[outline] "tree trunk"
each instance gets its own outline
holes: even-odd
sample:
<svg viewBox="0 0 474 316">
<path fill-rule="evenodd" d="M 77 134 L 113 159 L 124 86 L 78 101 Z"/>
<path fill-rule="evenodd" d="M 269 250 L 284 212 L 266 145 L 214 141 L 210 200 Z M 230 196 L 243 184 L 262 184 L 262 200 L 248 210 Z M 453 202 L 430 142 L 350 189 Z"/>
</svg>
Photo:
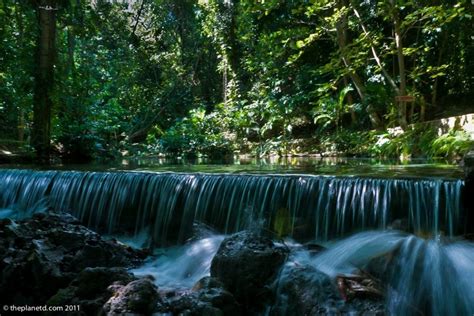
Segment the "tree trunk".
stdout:
<svg viewBox="0 0 474 316">
<path fill-rule="evenodd" d="M 442 62 L 444 56 L 443 55 L 446 48 L 448 37 L 448 33 L 447 31 L 443 31 L 441 38 L 442 38 L 440 47 L 438 49 L 438 55 L 437 66 L 440 66 Z M 432 107 L 436 109 L 438 106 L 437 100 L 438 100 L 439 77 L 436 77 L 433 86 L 432 92 L 431 103 Z"/>
<path fill-rule="evenodd" d="M 347 95 L 347 100 L 349 107 L 350 105 L 351 122 L 352 124 L 356 124 L 357 123 L 357 119 L 355 111 L 353 105 L 354 102 L 353 99 L 351 92 L 348 92 Z M 349 79 L 347 75 L 344 75 L 343 80 L 344 86 L 348 86 L 349 84 Z"/>
<path fill-rule="evenodd" d="M 364 102 L 366 97 L 366 90 L 363 81 L 357 73 L 352 69 L 350 61 L 346 53 L 347 39 L 347 27 L 348 23 L 347 18 L 347 12 L 341 16 L 336 26 L 337 36 L 337 40 L 342 60 L 346 68 L 350 70 L 349 74 L 348 74 L 351 80 L 354 84 L 356 90 L 362 102 Z M 367 113 L 374 128 L 378 129 L 382 127 L 383 123 L 380 117 L 370 104 L 366 108 Z M 338 0 L 338 8 L 341 9 L 348 6 L 349 4 L 347 0 Z M 354 119 L 354 115 L 352 118 Z"/>
<path fill-rule="evenodd" d="M 420 100 L 420 122 L 424 122 L 426 118 L 426 102 L 424 97 L 421 97 Z"/>
<path fill-rule="evenodd" d="M 399 88 L 396 83 L 385 68 L 379 56 L 375 47 L 371 45 L 371 51 L 375 61 L 376 62 L 384 77 L 392 88 L 396 95 L 406 95 L 406 78 L 404 61 L 403 48 L 400 33 L 400 22 L 399 18 L 398 11 L 394 11 L 395 12 L 394 18 L 397 22 L 396 30 L 398 29 L 396 40 L 397 50 L 397 55 L 399 58 L 399 69 L 403 69 L 400 73 L 400 77 L 403 82 Z M 406 102 L 400 102 L 398 105 L 399 119 L 399 123 L 404 130 L 407 126 L 406 117 Z M 366 36 L 370 35 L 367 29 L 363 23 L 363 20 L 360 15 L 356 8 L 353 6 L 353 11 L 355 15 L 358 19 L 360 23 L 362 30 Z M 396 9 L 395 5 L 393 0 L 391 0 L 392 5 L 394 10 Z M 403 91 L 401 91 L 401 87 L 403 87 Z M 400 62 L 402 66 L 400 68 Z"/>
<path fill-rule="evenodd" d="M 145 3 L 145 0 L 142 0 L 141 4 L 137 12 L 137 14 L 135 20 L 135 24 L 134 24 L 131 36 L 132 40 L 134 36 L 135 36 L 137 28 L 139 24 L 144 7 Z"/>
<path fill-rule="evenodd" d="M 23 142 L 24 140 L 24 135 L 25 129 L 24 131 L 25 126 L 24 113 L 23 109 L 21 109 L 19 110 L 18 127 L 18 140 L 19 142 Z"/>
<path fill-rule="evenodd" d="M 67 72 L 70 77 L 73 78 L 75 74 L 75 61 L 74 57 L 75 47 L 75 39 L 73 23 L 74 22 L 70 21 L 70 24 L 67 28 L 67 45 L 68 59 Z"/>
<path fill-rule="evenodd" d="M 238 7 L 240 0 L 234 0 L 231 6 L 230 11 L 230 26 L 228 32 L 228 43 L 229 49 L 228 53 L 230 65 L 232 71 L 233 77 L 237 77 L 237 74 L 239 70 L 239 62 L 240 58 L 239 54 L 240 50 L 237 35 L 237 13 Z"/>
<path fill-rule="evenodd" d="M 399 13 L 394 0 L 391 0 L 393 13 L 393 18 L 395 34 L 395 41 L 397 53 L 398 65 L 400 81 L 399 92 L 398 94 L 402 96 L 406 95 L 406 77 L 405 60 L 403 52 L 403 44 L 401 36 L 401 23 Z M 407 106 L 406 102 L 398 102 L 399 122 L 400 126 L 405 130 L 407 127 Z"/>
<path fill-rule="evenodd" d="M 374 46 L 372 44 L 371 49 L 371 51 L 374 59 L 376 63 L 381 71 L 384 77 L 395 92 L 398 96 L 399 92 L 399 88 L 395 82 L 395 80 L 393 79 L 385 68 Z M 363 23 L 363 20 L 360 14 L 357 9 L 353 6 L 352 9 L 355 15 L 358 19 L 363 32 L 364 32 L 365 36 L 370 37 L 370 34 L 366 27 Z"/>
<path fill-rule="evenodd" d="M 17 125 L 18 131 L 17 129 L 18 135 L 18 139 L 19 143 L 24 141 L 25 132 L 25 128 L 24 107 L 23 102 L 21 102 L 20 104 L 19 102 L 18 117 L 18 127 Z M 24 42 L 25 34 L 24 29 L 23 22 L 21 14 L 19 10 L 16 10 L 16 12 L 15 16 L 17 25 L 18 25 L 19 39 L 18 47 L 19 47 L 21 51 L 25 51 Z M 22 84 L 22 93 L 27 93 L 25 88 L 24 88 Z"/>
<path fill-rule="evenodd" d="M 35 79 L 33 117 L 32 144 L 36 151 L 37 156 L 40 162 L 49 162 L 50 156 L 51 120 L 51 110 L 53 105 L 52 96 L 54 81 L 55 40 L 56 26 L 56 0 L 40 0 L 37 7 L 39 27 L 39 32 L 37 40 L 36 70 Z"/>
<path fill-rule="evenodd" d="M 237 10 L 241 0 L 237 0 L 229 2 L 224 2 L 224 6 L 225 14 L 228 20 L 226 27 L 226 30 L 224 42 L 224 69 L 224 80 L 223 84 L 225 84 L 224 89 L 225 93 L 224 104 L 228 104 L 229 93 L 237 94 L 240 88 L 239 81 L 239 64 L 240 62 L 239 47 L 237 29 Z M 234 90 L 229 90 L 229 82 L 232 81 L 232 86 L 230 87 Z"/>
</svg>

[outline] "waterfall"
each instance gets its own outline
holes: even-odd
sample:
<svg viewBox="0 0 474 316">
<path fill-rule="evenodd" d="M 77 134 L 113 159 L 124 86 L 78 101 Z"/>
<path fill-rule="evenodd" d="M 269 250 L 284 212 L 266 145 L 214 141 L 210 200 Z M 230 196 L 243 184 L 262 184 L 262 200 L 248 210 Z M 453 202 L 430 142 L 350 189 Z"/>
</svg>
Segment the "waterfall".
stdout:
<svg viewBox="0 0 474 316">
<path fill-rule="evenodd" d="M 464 184 L 462 180 L 422 179 L 390 179 L 297 175 L 202 174 L 135 172 L 92 172 L 57 171 L 0 170 L 0 210 L 15 214 L 24 213 L 36 209 L 46 201 L 53 210 L 71 212 L 88 226 L 103 232 L 139 234 L 145 231 L 156 243 L 165 244 L 188 239 L 193 221 L 201 221 L 224 233 L 230 233 L 241 230 L 258 221 L 267 229 L 299 239 L 315 239 L 324 240 L 346 235 L 352 232 L 375 228 L 387 228 L 396 220 L 412 232 L 436 233 L 441 231 L 448 236 L 463 232 L 465 222 L 459 197 Z"/>
<path fill-rule="evenodd" d="M 175 289 L 186 290 L 191 288 L 202 278 L 209 275 L 212 260 L 224 238 L 222 235 L 216 235 L 206 237 L 183 245 L 179 245 L 160 250 L 153 259 L 149 260 L 142 266 L 132 270 L 135 275 L 140 276 L 152 275 L 155 279 L 158 286 L 162 289 L 177 290 Z"/>
<path fill-rule="evenodd" d="M 356 234 L 346 239 L 341 240 L 330 246 L 329 249 L 314 257 L 307 256 L 305 250 L 293 255 L 293 260 L 288 262 L 279 282 L 283 283 L 291 281 L 294 262 L 303 265 L 311 266 L 333 278 L 339 275 L 346 275 L 357 274 L 373 267 L 387 289 L 387 307 L 389 315 L 472 315 L 474 311 L 474 244 L 466 241 L 446 238 L 439 236 L 427 239 L 394 231 L 369 231 Z"/>
</svg>

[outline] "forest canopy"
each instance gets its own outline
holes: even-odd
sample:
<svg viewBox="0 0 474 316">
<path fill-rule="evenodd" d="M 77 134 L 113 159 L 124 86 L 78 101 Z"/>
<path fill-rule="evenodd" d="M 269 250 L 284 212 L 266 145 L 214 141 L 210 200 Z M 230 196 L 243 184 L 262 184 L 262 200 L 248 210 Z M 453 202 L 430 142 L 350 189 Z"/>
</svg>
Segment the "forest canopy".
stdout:
<svg viewBox="0 0 474 316">
<path fill-rule="evenodd" d="M 127 1 L 83 0 L 0 0 L 0 148 L 34 152 L 42 159 L 49 160 L 51 156 L 84 160 L 133 154 L 221 157 L 238 153 L 249 153 L 260 156 L 275 153 L 283 155 L 300 152 L 328 152 L 367 156 L 393 156 L 408 155 L 452 157 L 464 152 L 473 144 L 473 136 L 462 130 L 451 129 L 441 134 L 426 121 L 474 112 L 474 53 L 473 2 L 469 0 L 358 0 L 263 0 L 257 1 L 235 0 L 131 0 Z"/>
</svg>

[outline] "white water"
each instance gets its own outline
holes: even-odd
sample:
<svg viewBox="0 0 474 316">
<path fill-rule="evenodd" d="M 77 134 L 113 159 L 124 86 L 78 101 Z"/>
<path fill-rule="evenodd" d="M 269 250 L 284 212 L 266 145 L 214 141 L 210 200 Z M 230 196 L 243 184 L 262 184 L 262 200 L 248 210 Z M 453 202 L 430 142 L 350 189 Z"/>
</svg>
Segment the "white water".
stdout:
<svg viewBox="0 0 474 316">
<path fill-rule="evenodd" d="M 47 198 L 42 198 L 37 201 L 31 205 L 26 206 L 21 204 L 14 204 L 4 208 L 0 208 L 0 219 L 8 218 L 13 219 L 20 219 L 27 218 L 31 216 L 36 213 L 41 213 L 47 211 L 49 207 Z"/>
<path fill-rule="evenodd" d="M 13 218 L 15 215 L 16 210 L 8 209 L 4 208 L 6 209 L 0 209 L 0 219 L 9 218 Z"/>
<path fill-rule="evenodd" d="M 355 274 L 373 259 L 387 255 L 387 266 L 384 270 L 385 281 L 387 286 L 387 307 L 390 315 L 416 315 L 421 314 L 438 316 L 445 315 L 474 315 L 474 244 L 466 241 L 443 241 L 438 238 L 426 240 L 413 235 L 407 235 L 396 232 L 387 231 L 385 232 L 368 232 L 360 233 L 336 243 L 329 249 L 309 262 L 312 266 L 332 277 L 343 274 Z"/>
<path fill-rule="evenodd" d="M 357 234 L 334 243 L 326 250 L 315 256 L 297 244 L 290 245 L 292 253 L 279 277 L 278 284 L 292 282 L 294 276 L 292 270 L 307 266 L 312 268 L 307 270 L 308 278 L 317 288 L 324 289 L 321 282 L 325 282 L 318 273 L 322 272 L 332 279 L 339 275 L 357 275 L 360 270 L 365 270 L 372 260 L 383 258 L 388 259 L 378 263 L 383 278 L 382 283 L 385 287 L 387 312 L 391 315 L 474 315 L 474 244 L 466 241 L 449 241 L 438 238 L 428 240 L 396 231 L 370 231 Z M 157 250 L 155 257 L 139 268 L 132 270 L 137 276 L 150 275 L 155 276 L 156 284 L 163 290 L 188 290 L 202 277 L 209 275 L 211 262 L 225 236 L 215 235 L 182 245 Z M 324 301 L 324 292 L 318 299 Z M 276 299 L 285 299 L 283 296 Z M 334 300 L 334 296 L 329 301 Z"/>
<path fill-rule="evenodd" d="M 406 236 L 398 231 L 371 231 L 356 234 L 350 237 L 334 243 L 327 252 L 325 251 L 316 257 L 312 262 L 312 266 L 331 277 L 335 277 L 340 274 L 349 275 L 357 273 L 358 268 L 366 264 L 372 259 L 390 252 L 394 250 Z"/>
<path fill-rule="evenodd" d="M 225 236 L 221 235 L 215 235 L 185 244 L 164 249 L 156 249 L 156 256 L 141 267 L 131 271 L 137 276 L 152 275 L 155 279 L 155 283 L 162 289 L 180 289 L 184 290 L 192 288 L 197 281 L 204 277 L 209 275 L 210 271 L 211 262 Z"/>
</svg>

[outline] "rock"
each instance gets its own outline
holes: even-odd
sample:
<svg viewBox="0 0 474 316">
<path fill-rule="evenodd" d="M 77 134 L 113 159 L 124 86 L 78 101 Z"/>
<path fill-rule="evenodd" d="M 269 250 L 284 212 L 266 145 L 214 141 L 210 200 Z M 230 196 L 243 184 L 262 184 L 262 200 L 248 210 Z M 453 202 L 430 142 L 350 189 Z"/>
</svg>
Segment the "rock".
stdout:
<svg viewBox="0 0 474 316">
<path fill-rule="evenodd" d="M 409 232 L 410 230 L 409 224 L 407 218 L 400 218 L 392 221 L 391 225 L 388 227 L 394 230 L 397 230 L 405 232 Z"/>
<path fill-rule="evenodd" d="M 231 293 L 225 289 L 224 284 L 216 278 L 209 277 L 205 277 L 197 282 L 192 291 L 198 292 L 198 297 L 200 301 L 212 304 L 213 307 L 217 308 L 222 311 L 223 315 L 238 315 L 239 313 L 240 307 Z"/>
<path fill-rule="evenodd" d="M 473 148 L 464 156 L 463 163 L 464 170 L 465 172 L 465 176 L 467 177 L 474 172 L 474 148 Z"/>
<path fill-rule="evenodd" d="M 474 199 L 472 198 L 474 195 L 474 149 L 470 150 L 464 158 L 465 182 L 462 194 L 463 205 L 466 210 L 466 229 L 465 234 L 469 235 L 473 240 L 474 238 Z"/>
<path fill-rule="evenodd" d="M 197 283 L 193 286 L 192 290 L 196 292 L 205 289 L 220 288 L 224 288 L 224 285 L 219 279 L 211 277 L 205 277 L 196 282 Z"/>
<path fill-rule="evenodd" d="M 87 268 L 80 272 L 67 288 L 60 289 L 57 293 L 48 300 L 46 304 L 56 306 L 73 305 L 80 306 L 79 314 L 88 315 L 98 315 L 102 309 L 103 306 L 113 293 L 107 288 L 113 284 L 126 284 L 134 280 L 133 275 L 129 273 L 123 268 L 111 268 L 97 267 L 95 268 Z"/>
<path fill-rule="evenodd" d="M 142 253 L 115 242 L 102 239 L 101 236 L 81 225 L 77 219 L 68 214 L 44 213 L 38 213 L 27 219 L 15 221 L 11 220 L 0 220 L 0 296 L 5 304 L 43 304 L 53 296 L 57 294 L 59 289 L 65 289 L 72 281 L 78 277 L 80 272 L 88 267 L 132 267 L 142 262 Z M 95 274 L 93 278 L 98 278 L 100 274 Z"/>
<path fill-rule="evenodd" d="M 276 274 L 287 257 L 288 251 L 286 247 L 274 244 L 271 239 L 256 234 L 251 232 L 241 232 L 224 239 L 211 263 L 211 276 L 220 280 L 224 285 L 234 296 L 238 302 L 248 309 L 260 309 L 271 299 L 271 293 L 269 286 Z"/>
<path fill-rule="evenodd" d="M 333 302 L 337 301 L 339 298 L 336 292 L 332 290 L 331 280 L 324 274 L 309 266 L 298 266 L 300 265 L 290 266 L 286 265 L 280 278 L 277 283 L 276 290 L 277 301 L 271 310 L 271 315 L 314 315 L 319 313 L 324 314 L 325 310 L 325 304 L 334 305 Z"/>
<path fill-rule="evenodd" d="M 218 233 L 211 227 L 202 222 L 196 221 L 194 221 L 192 227 L 192 235 L 188 240 L 188 242 L 202 239 L 211 237 L 217 235 Z"/>
<path fill-rule="evenodd" d="M 339 275 L 336 280 L 339 292 L 344 300 L 348 301 L 352 300 L 356 298 L 360 298 L 365 299 L 365 298 L 374 299 L 383 299 L 383 294 L 381 288 L 378 281 L 366 276 L 358 275 L 360 276 L 349 276 Z"/>
<path fill-rule="evenodd" d="M 312 255 L 318 254 L 320 252 L 327 249 L 323 246 L 315 243 L 306 243 L 305 245 L 304 243 L 304 248 Z"/>
<path fill-rule="evenodd" d="M 164 310 L 160 310 L 160 313 L 167 315 L 174 315 L 199 316 L 203 315 L 216 316 L 221 316 L 226 315 L 219 309 L 206 302 L 201 302 L 197 294 L 192 293 L 173 299 L 168 302 L 168 307 Z"/>
<path fill-rule="evenodd" d="M 120 284 L 126 284 L 134 280 L 133 275 L 124 268 L 118 268 L 114 267 L 112 268 L 97 267 L 93 268 L 85 268 L 71 283 L 72 286 L 76 286 L 77 288 L 76 294 L 81 298 L 92 298 L 96 297 L 102 293 L 113 283 L 120 282 Z"/>
<path fill-rule="evenodd" d="M 362 268 L 364 272 L 375 278 L 379 280 L 384 284 L 391 282 L 391 278 L 396 275 L 400 273 L 399 268 L 397 262 L 397 258 L 399 255 L 400 249 L 400 245 L 399 245 L 393 249 L 393 250 L 383 254 L 374 257 L 369 260 Z"/>
<path fill-rule="evenodd" d="M 191 292 L 176 296 L 169 299 L 166 303 L 165 307 L 160 310 L 161 313 L 170 313 L 174 315 L 227 315 L 231 316 L 236 315 L 241 315 L 240 307 L 231 293 L 224 288 L 224 284 L 215 278 L 209 277 L 205 277 L 196 283 Z"/>
<path fill-rule="evenodd" d="M 109 288 L 114 291 L 113 296 L 105 303 L 104 310 L 107 315 L 140 314 L 148 315 L 153 313 L 157 308 L 158 303 L 160 299 L 157 289 L 152 280 L 148 278 L 143 278 L 131 282 L 124 286 L 120 286 L 114 285 Z"/>
<path fill-rule="evenodd" d="M 335 284 L 327 275 L 308 265 L 299 265 L 291 262 L 286 264 L 281 273 L 280 278 L 276 284 L 276 290 L 277 302 L 272 306 L 269 314 L 273 316 L 282 315 L 292 316 L 305 315 L 385 315 L 385 306 L 383 300 L 379 299 L 373 300 L 355 296 L 350 300 L 345 300 L 340 294 Z"/>
</svg>

